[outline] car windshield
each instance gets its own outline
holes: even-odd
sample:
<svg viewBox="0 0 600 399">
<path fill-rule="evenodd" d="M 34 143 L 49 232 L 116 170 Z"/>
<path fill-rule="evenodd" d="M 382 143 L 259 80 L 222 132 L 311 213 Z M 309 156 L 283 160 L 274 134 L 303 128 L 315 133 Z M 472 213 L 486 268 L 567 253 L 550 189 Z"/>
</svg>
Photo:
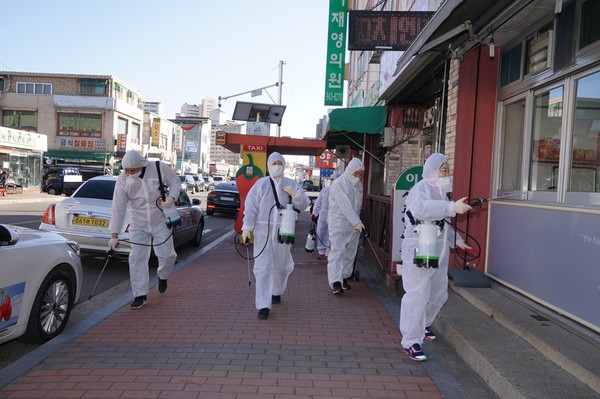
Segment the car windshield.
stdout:
<svg viewBox="0 0 600 399">
<path fill-rule="evenodd" d="M 226 183 L 221 183 L 216 186 L 214 190 L 217 191 L 231 191 L 238 192 L 237 185 L 234 183 L 228 182 L 224 182 Z"/>
<path fill-rule="evenodd" d="M 116 181 L 114 180 L 88 180 L 74 193 L 72 197 L 83 198 L 88 198 L 108 200 L 112 200 L 113 196 L 113 193 Z"/>
</svg>

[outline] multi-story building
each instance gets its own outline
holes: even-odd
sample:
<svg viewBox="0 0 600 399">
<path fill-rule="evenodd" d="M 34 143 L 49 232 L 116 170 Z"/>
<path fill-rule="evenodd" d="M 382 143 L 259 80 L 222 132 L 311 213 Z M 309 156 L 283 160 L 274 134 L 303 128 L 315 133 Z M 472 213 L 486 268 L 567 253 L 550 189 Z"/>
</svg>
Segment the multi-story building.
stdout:
<svg viewBox="0 0 600 399">
<path fill-rule="evenodd" d="M 176 113 L 176 118 L 185 117 L 201 117 L 202 115 L 200 106 L 199 106 L 195 104 L 190 104 L 186 103 L 182 105 L 180 109 L 180 113 Z"/>
<path fill-rule="evenodd" d="M 596 267 L 597 229 L 600 219 L 600 34 L 595 23 L 600 15 L 599 2 L 592 0 L 538 0 L 391 1 L 387 2 L 356 0 L 351 2 L 351 10 L 372 10 L 374 19 L 383 20 L 387 11 L 431 11 L 420 31 L 402 51 L 382 51 L 399 44 L 390 42 L 380 46 L 351 51 L 348 102 L 361 108 L 373 108 L 373 90 L 386 111 L 385 126 L 376 132 L 364 132 L 363 156 L 369 170 L 366 188 L 366 209 L 381 213 L 366 215 L 371 245 L 364 246 L 366 253 L 388 278 L 400 253 L 391 246 L 401 240 L 403 222 L 383 223 L 403 213 L 391 208 L 402 202 L 389 200 L 399 191 L 396 183 L 405 171 L 419 167 L 433 151 L 447 154 L 454 177 L 453 193 L 457 197 L 485 197 L 492 204 L 454 219 L 457 226 L 479 250 L 477 259 L 457 259 L 454 266 L 475 268 L 500 283 L 596 331 L 600 331 L 600 318 L 596 308 L 597 286 L 582 281 L 598 281 L 600 273 Z M 393 31 L 387 38 L 397 41 L 402 36 Z M 379 81 L 373 80 L 371 72 L 379 68 Z M 373 27 L 402 26 L 377 22 Z M 389 217 L 380 217 L 384 208 L 389 208 Z M 329 125 L 337 123 L 332 112 Z M 373 39 L 366 31 L 365 41 Z"/>
<path fill-rule="evenodd" d="M 181 116 L 168 120 L 172 123 L 181 127 L 183 137 L 180 151 L 177 151 L 177 168 L 182 173 L 188 172 L 191 173 L 205 173 L 209 168 L 209 152 L 211 133 L 210 119 L 202 117 L 185 117 Z"/>
<path fill-rule="evenodd" d="M 158 159 L 170 165 L 173 169 L 177 169 L 177 152 L 181 151 L 183 139 L 183 129 L 179 125 L 150 112 L 144 112 L 143 134 L 141 153 L 149 159 Z"/>
<path fill-rule="evenodd" d="M 166 111 L 164 105 L 160 102 L 154 102 L 144 101 L 143 105 L 143 109 L 145 113 L 146 112 L 154 114 L 161 118 L 165 119 L 166 117 Z"/>
<path fill-rule="evenodd" d="M 0 71 L 0 112 L 2 125 L 15 129 L 40 133 L 47 137 L 48 150 L 44 152 L 43 166 L 55 164 L 68 163 L 97 168 L 101 172 L 110 172 L 113 164 L 130 148 L 141 149 L 143 114 L 140 91 L 131 85 L 111 75 L 94 75 L 35 73 L 7 71 Z M 41 183 L 37 180 L 30 183 L 37 184 Z"/>
</svg>

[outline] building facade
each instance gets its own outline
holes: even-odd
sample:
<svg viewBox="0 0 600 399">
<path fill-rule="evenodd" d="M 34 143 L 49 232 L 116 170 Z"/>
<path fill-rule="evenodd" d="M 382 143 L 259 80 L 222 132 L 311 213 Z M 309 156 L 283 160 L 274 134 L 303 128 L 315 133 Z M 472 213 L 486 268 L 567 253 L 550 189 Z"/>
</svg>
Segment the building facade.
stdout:
<svg viewBox="0 0 600 399">
<path fill-rule="evenodd" d="M 113 165 L 128 147 L 134 147 L 140 144 L 143 116 L 141 94 L 135 87 L 111 75 L 89 75 L 67 74 L 34 73 L 7 71 L 0 71 L 0 112 L 2 126 L 43 134 L 47 137 L 47 149 L 44 153 L 43 167 L 62 164 L 73 164 L 96 168 L 101 173 L 110 173 Z"/>
<path fill-rule="evenodd" d="M 388 111 L 386 129 L 382 136 L 371 136 L 365 146 L 365 158 L 371 167 L 373 155 L 382 161 L 383 174 L 370 169 L 366 205 L 372 245 L 364 248 L 375 264 L 380 264 L 382 274 L 388 277 L 392 274 L 392 242 L 400 239 L 403 224 L 379 222 L 379 216 L 386 208 L 392 216 L 396 178 L 403 172 L 422 163 L 433 152 L 443 152 L 448 156 L 454 177 L 454 196 L 487 199 L 485 205 L 455 219 L 456 225 L 471 244 L 480 249 L 477 258 L 465 256 L 454 257 L 451 266 L 475 268 L 494 280 L 596 331 L 600 331 L 600 315 L 594 306 L 600 270 L 595 267 L 599 240 L 596 227 L 600 222 L 600 101 L 600 32 L 594 23 L 600 15 L 600 2 L 589 0 L 542 0 L 534 2 L 523 0 L 448 0 L 442 3 L 425 1 L 397 2 L 353 1 L 352 10 L 399 11 L 436 11 L 406 51 L 359 50 L 350 52 L 348 105 L 372 106 L 372 92 L 378 85 L 377 104 L 384 104 Z M 379 68 L 379 82 L 373 82 L 370 72 Z M 383 182 L 377 182 L 377 175 L 384 175 Z M 384 187 L 383 195 L 378 194 L 378 187 Z"/>
</svg>

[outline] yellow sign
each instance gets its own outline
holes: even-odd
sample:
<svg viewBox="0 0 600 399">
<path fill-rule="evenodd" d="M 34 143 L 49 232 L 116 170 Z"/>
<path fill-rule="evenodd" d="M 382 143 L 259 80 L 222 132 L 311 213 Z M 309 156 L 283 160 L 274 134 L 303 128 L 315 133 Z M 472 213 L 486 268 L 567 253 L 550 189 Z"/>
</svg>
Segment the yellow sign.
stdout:
<svg viewBox="0 0 600 399">
<path fill-rule="evenodd" d="M 224 146 L 226 142 L 226 132 L 224 131 L 216 131 L 215 144 L 218 145 Z"/>
<path fill-rule="evenodd" d="M 161 132 L 160 123 L 160 118 L 153 118 L 152 124 L 151 145 L 151 146 L 158 147 L 160 142 L 160 130 Z"/>
</svg>

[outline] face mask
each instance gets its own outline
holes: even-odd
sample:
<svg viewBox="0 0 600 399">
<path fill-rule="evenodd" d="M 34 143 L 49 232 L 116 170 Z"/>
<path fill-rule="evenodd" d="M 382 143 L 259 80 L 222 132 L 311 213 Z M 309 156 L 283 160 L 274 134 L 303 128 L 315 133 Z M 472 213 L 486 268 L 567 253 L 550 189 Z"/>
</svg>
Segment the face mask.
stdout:
<svg viewBox="0 0 600 399">
<path fill-rule="evenodd" d="M 452 185 L 453 185 L 451 177 L 443 177 L 437 179 L 436 185 L 441 188 L 444 193 L 451 193 L 452 191 Z"/>
<path fill-rule="evenodd" d="M 268 169 L 270 175 L 273 177 L 277 178 L 282 176 L 284 171 L 284 166 L 282 165 L 270 165 Z"/>
<path fill-rule="evenodd" d="M 348 176 L 348 177 L 351 183 L 355 186 L 356 186 L 360 183 L 361 179 L 352 175 Z"/>
<path fill-rule="evenodd" d="M 136 178 L 140 176 L 141 175 L 141 171 L 138 172 L 133 174 L 127 175 L 129 179 L 130 178 Z"/>
</svg>

